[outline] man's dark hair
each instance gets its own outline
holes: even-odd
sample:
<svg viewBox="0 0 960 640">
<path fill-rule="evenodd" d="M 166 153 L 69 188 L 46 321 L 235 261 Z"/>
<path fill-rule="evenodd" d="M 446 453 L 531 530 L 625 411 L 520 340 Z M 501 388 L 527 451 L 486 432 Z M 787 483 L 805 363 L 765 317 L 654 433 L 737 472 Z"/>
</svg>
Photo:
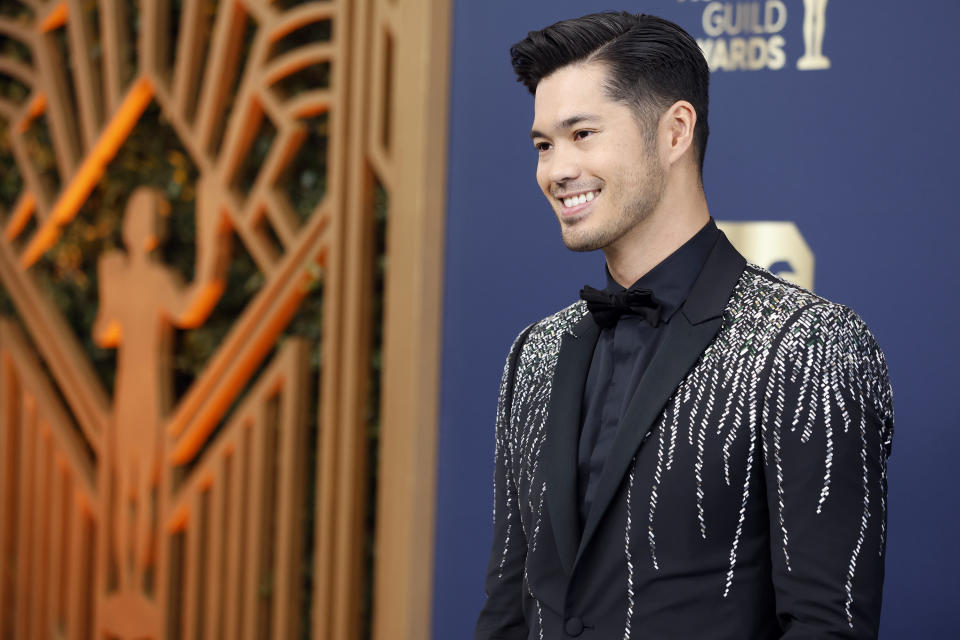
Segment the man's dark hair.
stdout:
<svg viewBox="0 0 960 640">
<path fill-rule="evenodd" d="M 654 16 L 624 12 L 602 12 L 559 22 L 539 31 L 531 31 L 526 38 L 510 47 L 511 61 L 518 80 L 534 94 L 540 81 L 562 67 L 577 63 L 600 62 L 608 66 L 607 92 L 610 98 L 633 107 L 642 121 L 655 124 L 663 111 L 678 100 L 686 100 L 692 104 L 697 114 L 694 136 L 695 151 L 701 174 L 709 129 L 707 119 L 708 107 L 709 67 L 696 41 L 678 25 Z"/>
</svg>

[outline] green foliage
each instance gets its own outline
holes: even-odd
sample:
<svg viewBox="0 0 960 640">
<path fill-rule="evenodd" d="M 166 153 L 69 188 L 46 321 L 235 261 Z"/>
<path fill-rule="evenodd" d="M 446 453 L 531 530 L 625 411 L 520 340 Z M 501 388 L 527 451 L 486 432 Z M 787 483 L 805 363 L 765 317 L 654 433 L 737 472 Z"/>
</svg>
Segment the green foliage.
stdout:
<svg viewBox="0 0 960 640">
<path fill-rule="evenodd" d="M 33 13 L 29 6 L 24 3 L 11 0 L 3 0 L 0 4 L 0 16 L 19 22 L 26 24 L 33 17 Z M 3 46 L 0 44 L 0 53 L 3 53 Z"/>
<path fill-rule="evenodd" d="M 0 117 L 0 202 L 4 209 L 11 208 L 15 205 L 22 191 L 23 183 L 20 173 L 13 156 L 9 133 L 9 125 L 4 119 Z"/>
</svg>

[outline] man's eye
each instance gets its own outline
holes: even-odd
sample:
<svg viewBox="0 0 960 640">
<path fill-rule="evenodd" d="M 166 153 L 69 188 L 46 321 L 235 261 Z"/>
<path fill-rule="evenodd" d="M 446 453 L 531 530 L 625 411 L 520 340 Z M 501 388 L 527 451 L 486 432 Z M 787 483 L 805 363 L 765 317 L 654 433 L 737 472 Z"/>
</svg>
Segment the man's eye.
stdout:
<svg viewBox="0 0 960 640">
<path fill-rule="evenodd" d="M 594 132 L 587 130 L 579 130 L 574 133 L 574 138 L 578 140 L 583 139 L 587 137 Z"/>
<path fill-rule="evenodd" d="M 534 145 L 537 151 L 542 153 L 549 150 L 550 144 L 546 142 L 535 142 Z"/>
</svg>

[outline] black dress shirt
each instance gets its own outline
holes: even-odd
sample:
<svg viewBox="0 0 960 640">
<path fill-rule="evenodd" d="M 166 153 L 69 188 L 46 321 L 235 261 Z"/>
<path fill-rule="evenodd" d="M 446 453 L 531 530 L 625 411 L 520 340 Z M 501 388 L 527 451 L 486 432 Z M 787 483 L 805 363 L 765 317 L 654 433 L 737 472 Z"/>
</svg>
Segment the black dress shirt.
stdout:
<svg viewBox="0 0 960 640">
<path fill-rule="evenodd" d="M 578 482 L 581 529 L 586 521 L 603 468 L 617 433 L 621 417 L 657 347 L 664 327 L 683 303 L 719 236 L 719 232 L 712 218 L 699 232 L 632 285 L 631 289 L 650 289 L 661 306 L 661 319 L 657 327 L 653 327 L 644 319 L 635 315 L 622 315 L 614 327 L 602 328 L 595 347 L 585 385 L 581 417 L 581 429 L 578 450 Z M 624 291 L 623 287 L 614 281 L 607 270 L 607 292 Z"/>
</svg>

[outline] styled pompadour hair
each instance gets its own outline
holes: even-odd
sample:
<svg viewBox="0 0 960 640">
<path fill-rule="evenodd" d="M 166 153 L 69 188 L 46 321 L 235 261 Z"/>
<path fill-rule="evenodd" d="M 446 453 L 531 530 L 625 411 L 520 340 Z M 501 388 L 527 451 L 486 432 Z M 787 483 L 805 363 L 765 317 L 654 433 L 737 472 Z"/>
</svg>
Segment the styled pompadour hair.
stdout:
<svg viewBox="0 0 960 640">
<path fill-rule="evenodd" d="M 641 121 L 654 126 L 662 113 L 679 99 L 692 103 L 697 115 L 694 136 L 694 149 L 701 174 L 709 131 L 708 120 L 709 67 L 696 41 L 678 25 L 655 16 L 625 12 L 602 12 L 559 22 L 538 31 L 533 31 L 510 49 L 512 65 L 519 81 L 534 94 L 540 81 L 559 69 L 572 64 L 599 62 L 609 67 L 605 90 L 610 98 L 633 107 Z"/>
</svg>

